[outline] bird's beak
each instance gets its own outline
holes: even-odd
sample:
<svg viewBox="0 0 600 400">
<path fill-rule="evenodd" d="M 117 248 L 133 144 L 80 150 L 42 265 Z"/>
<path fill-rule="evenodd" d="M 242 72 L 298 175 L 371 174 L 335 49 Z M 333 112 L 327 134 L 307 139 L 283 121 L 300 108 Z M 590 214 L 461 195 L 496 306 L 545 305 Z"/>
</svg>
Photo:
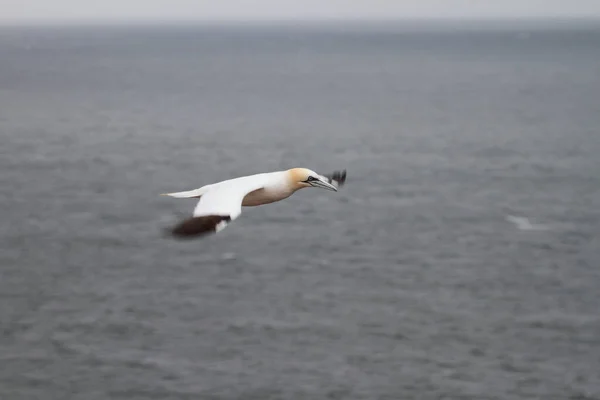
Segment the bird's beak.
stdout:
<svg viewBox="0 0 600 400">
<path fill-rule="evenodd" d="M 338 188 L 325 180 L 327 179 L 323 177 L 319 177 L 319 181 L 315 180 L 309 183 L 313 186 L 337 192 Z"/>
</svg>

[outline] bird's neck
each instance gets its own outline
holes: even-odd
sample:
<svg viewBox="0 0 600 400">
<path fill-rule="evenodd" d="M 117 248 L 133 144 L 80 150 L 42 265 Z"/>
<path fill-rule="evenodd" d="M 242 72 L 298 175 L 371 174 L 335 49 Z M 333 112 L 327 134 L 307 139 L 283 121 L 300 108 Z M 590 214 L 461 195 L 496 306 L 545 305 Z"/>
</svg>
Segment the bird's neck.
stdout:
<svg viewBox="0 0 600 400">
<path fill-rule="evenodd" d="M 297 182 L 291 179 L 287 171 L 284 171 L 277 173 L 272 182 L 269 186 L 270 191 L 277 192 L 287 197 L 292 194 L 298 190 L 303 188 L 304 186 Z"/>
</svg>

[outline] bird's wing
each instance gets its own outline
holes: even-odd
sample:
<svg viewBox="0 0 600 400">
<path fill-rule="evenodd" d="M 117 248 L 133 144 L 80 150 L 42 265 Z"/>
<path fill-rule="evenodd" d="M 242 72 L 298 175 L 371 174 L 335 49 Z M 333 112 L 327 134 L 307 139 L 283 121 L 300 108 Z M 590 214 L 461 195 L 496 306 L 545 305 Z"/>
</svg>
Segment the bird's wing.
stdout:
<svg viewBox="0 0 600 400">
<path fill-rule="evenodd" d="M 337 188 L 344 186 L 346 179 L 346 170 L 341 170 L 343 171 L 334 171 L 333 173 L 324 175 L 323 176 L 329 183 L 333 185 Z"/>
<path fill-rule="evenodd" d="M 268 182 L 267 176 L 261 174 L 224 181 L 213 185 L 201 196 L 193 213 L 192 217 L 185 220 L 176 225 L 171 231 L 172 234 L 179 237 L 193 237 L 218 232 L 226 227 L 229 223 L 237 218 L 241 213 L 242 201 L 246 195 L 256 190 L 263 188 Z"/>
<path fill-rule="evenodd" d="M 199 198 L 205 193 L 209 190 L 211 185 L 207 185 L 199 188 L 187 191 L 165 193 L 161 194 L 164 196 L 168 196 L 176 198 Z"/>
</svg>

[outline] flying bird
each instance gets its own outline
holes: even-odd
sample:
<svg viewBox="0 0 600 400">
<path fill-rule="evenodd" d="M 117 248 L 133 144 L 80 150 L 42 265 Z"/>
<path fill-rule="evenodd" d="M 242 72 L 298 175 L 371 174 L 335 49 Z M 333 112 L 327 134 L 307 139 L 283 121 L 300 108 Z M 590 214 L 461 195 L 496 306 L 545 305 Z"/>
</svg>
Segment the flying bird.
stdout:
<svg viewBox="0 0 600 400">
<path fill-rule="evenodd" d="M 536 231 L 547 230 L 548 228 L 547 226 L 540 224 L 532 224 L 528 218 L 511 215 L 506 216 L 506 220 L 515 224 L 519 230 L 530 231 Z"/>
<path fill-rule="evenodd" d="M 346 170 L 338 171 L 325 175 L 321 175 L 307 168 L 293 168 L 288 170 L 244 176 L 207 185 L 200 188 L 182 192 L 164 193 L 162 195 L 178 198 L 200 198 L 192 216 L 182 221 L 169 230 L 172 235 L 179 238 L 191 238 L 219 232 L 240 216 L 243 207 L 252 207 L 276 202 L 287 198 L 300 189 L 312 187 L 321 188 L 337 192 L 339 188 L 345 184 L 346 178 Z"/>
</svg>

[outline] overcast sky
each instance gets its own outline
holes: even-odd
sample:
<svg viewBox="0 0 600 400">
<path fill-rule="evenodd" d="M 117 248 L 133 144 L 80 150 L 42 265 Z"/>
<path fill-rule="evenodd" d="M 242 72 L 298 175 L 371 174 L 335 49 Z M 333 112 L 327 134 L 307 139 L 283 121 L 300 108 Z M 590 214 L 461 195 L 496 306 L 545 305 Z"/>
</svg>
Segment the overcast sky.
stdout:
<svg viewBox="0 0 600 400">
<path fill-rule="evenodd" d="M 4 21 L 57 20 L 227 20 L 342 18 L 359 18 L 372 19 L 382 18 L 465 17 L 469 18 L 510 17 L 600 17 L 600 0 L 95 0 L 0 0 L 0 19 Z"/>
</svg>

